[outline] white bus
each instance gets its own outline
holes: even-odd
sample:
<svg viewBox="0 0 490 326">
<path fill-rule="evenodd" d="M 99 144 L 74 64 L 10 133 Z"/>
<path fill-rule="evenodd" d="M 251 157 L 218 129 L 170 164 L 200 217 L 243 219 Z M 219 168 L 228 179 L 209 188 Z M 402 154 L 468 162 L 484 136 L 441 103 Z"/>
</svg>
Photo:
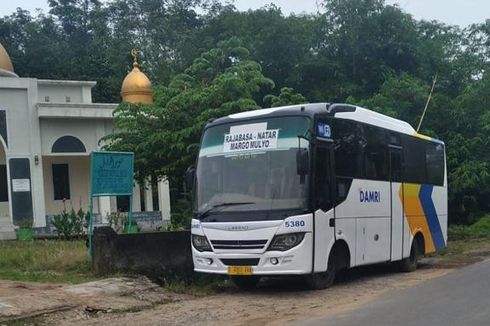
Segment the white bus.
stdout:
<svg viewBox="0 0 490 326">
<path fill-rule="evenodd" d="M 403 272 L 416 270 L 418 256 L 442 250 L 447 243 L 447 184 L 444 142 L 419 134 L 407 123 L 363 108 L 345 104 L 317 103 L 257 110 L 229 115 L 208 123 L 203 133 L 196 170 L 187 174 L 187 180 L 194 180 L 195 204 L 191 228 L 191 238 L 194 268 L 196 272 L 228 274 L 239 287 L 253 287 L 261 276 L 304 275 L 311 288 L 325 288 L 331 285 L 338 270 L 363 265 L 386 262 L 396 263 Z"/>
</svg>

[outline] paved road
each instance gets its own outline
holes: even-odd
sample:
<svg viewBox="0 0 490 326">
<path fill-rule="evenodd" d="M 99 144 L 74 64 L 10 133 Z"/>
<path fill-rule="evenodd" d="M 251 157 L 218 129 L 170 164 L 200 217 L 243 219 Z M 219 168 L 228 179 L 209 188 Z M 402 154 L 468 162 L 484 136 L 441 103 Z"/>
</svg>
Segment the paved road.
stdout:
<svg viewBox="0 0 490 326">
<path fill-rule="evenodd" d="M 413 325 L 450 326 L 490 326 L 490 260 L 486 260 L 433 280 L 422 283 L 414 287 L 381 297 L 374 302 L 365 305 L 355 310 L 347 312 L 337 316 L 307 321 L 297 324 L 303 326 L 349 326 L 353 325 L 374 326 L 409 326 Z"/>
</svg>

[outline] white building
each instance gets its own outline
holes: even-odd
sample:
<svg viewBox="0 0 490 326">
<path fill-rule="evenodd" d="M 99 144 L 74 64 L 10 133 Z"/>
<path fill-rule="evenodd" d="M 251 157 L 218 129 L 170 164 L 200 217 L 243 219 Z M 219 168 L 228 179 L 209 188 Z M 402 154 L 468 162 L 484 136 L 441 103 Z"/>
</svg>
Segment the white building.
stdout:
<svg viewBox="0 0 490 326">
<path fill-rule="evenodd" d="M 45 80 L 32 78 L 23 78 L 16 75 L 11 61 L 4 48 L 0 43 L 0 239 L 15 238 L 14 229 L 25 221 L 31 222 L 34 228 L 46 228 L 49 216 L 59 214 L 64 208 L 88 210 L 89 194 L 89 186 L 90 152 L 100 149 L 99 140 L 113 131 L 112 113 L 118 104 L 92 103 L 91 89 L 97 83 L 90 81 Z M 154 203 L 151 186 L 141 187 L 135 184 L 133 196 L 133 212 L 140 212 L 143 205 L 145 211 L 151 211 L 158 205 L 160 213 L 159 217 L 164 224 L 170 220 L 170 209 L 168 183 L 163 181 L 158 183 L 158 203 Z M 134 69 L 124 80 L 122 91 L 123 100 L 130 102 L 151 103 L 151 84 L 147 77 L 139 70 L 135 59 Z M 101 197 L 94 200 L 94 212 L 98 213 L 104 218 L 108 212 L 117 211 L 117 202 L 115 197 Z"/>
</svg>

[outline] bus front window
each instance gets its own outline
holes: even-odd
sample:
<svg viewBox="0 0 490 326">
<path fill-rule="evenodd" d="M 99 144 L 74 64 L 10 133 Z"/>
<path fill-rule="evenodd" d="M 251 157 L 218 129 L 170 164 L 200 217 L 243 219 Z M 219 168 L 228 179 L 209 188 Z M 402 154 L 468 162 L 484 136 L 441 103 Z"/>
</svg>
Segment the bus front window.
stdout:
<svg viewBox="0 0 490 326">
<path fill-rule="evenodd" d="M 301 177 L 297 172 L 296 155 L 298 148 L 296 135 L 302 134 L 307 130 L 309 119 L 302 117 L 289 118 L 275 118 L 268 121 L 268 129 L 278 130 L 277 146 L 273 148 L 241 151 L 237 153 L 224 151 L 222 143 L 230 129 L 229 125 L 213 127 L 208 129 L 204 135 L 197 167 L 196 208 L 197 217 L 213 207 L 220 207 L 218 211 L 244 211 L 302 209 L 307 207 L 307 182 L 302 182 Z M 252 132 L 250 138 L 255 139 Z M 294 130 L 289 130 L 292 125 Z M 213 144 L 212 139 L 216 140 Z"/>
</svg>

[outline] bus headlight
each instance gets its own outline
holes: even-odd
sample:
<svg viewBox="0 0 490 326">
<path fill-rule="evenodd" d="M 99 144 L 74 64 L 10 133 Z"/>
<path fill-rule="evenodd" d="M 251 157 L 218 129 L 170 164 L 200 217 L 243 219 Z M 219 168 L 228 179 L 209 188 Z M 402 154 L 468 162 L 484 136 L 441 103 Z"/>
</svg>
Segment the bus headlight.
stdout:
<svg viewBox="0 0 490 326">
<path fill-rule="evenodd" d="M 270 251 L 275 251 L 273 250 L 281 251 L 285 251 L 290 249 L 296 246 L 301 243 L 305 235 L 305 233 L 290 233 L 288 234 L 276 235 L 273 239 L 267 250 Z"/>
<path fill-rule="evenodd" d="M 191 239 L 192 237 L 192 244 L 195 249 L 201 252 L 204 251 L 212 251 L 211 247 L 206 237 L 204 236 L 203 236 L 192 234 Z"/>
</svg>

